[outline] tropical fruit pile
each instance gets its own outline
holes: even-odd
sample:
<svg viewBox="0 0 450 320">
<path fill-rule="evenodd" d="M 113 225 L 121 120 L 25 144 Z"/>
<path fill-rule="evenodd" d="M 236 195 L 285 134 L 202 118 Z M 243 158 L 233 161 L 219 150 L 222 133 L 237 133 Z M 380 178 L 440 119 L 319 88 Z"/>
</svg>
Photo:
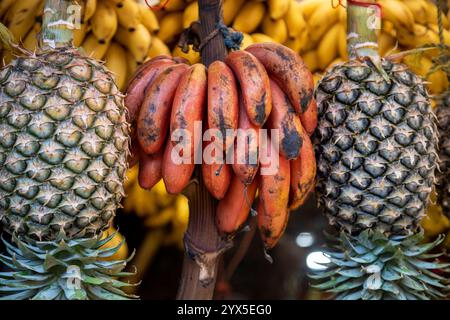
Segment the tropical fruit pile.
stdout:
<svg viewBox="0 0 450 320">
<path fill-rule="evenodd" d="M 129 122 L 137 124 L 136 136 L 133 142 L 134 157 L 139 157 L 139 184 L 149 190 L 162 178 L 169 194 L 177 194 L 183 191 L 189 183 L 194 172 L 196 147 L 203 150 L 202 177 L 207 189 L 219 202 L 216 219 L 219 230 L 227 234 L 234 234 L 247 220 L 257 189 L 259 189 L 258 224 L 266 249 L 272 248 L 280 238 L 286 225 L 289 211 L 300 206 L 313 189 L 316 168 L 313 150 L 309 135 L 314 131 L 317 122 L 316 105 L 312 97 L 313 85 L 312 76 L 299 56 L 289 48 L 272 43 L 249 46 L 245 51 L 235 51 L 230 53 L 224 62 L 218 61 L 212 63 L 208 68 L 201 64 L 188 65 L 184 60 L 167 56 L 158 56 L 143 64 L 130 82 L 125 100 L 129 113 Z M 204 141 L 201 127 L 199 144 L 194 135 L 196 123 L 204 119 L 212 136 Z M 267 139 L 262 139 L 261 129 L 274 129 L 279 135 L 272 134 Z M 235 151 L 231 163 L 224 160 L 231 149 Z M 182 140 L 174 140 L 179 130 L 185 133 Z M 272 172 L 263 173 L 266 167 L 276 165 Z M 214 154 L 208 161 L 207 156 L 208 149 L 214 150 Z M 187 161 L 177 163 L 177 156 Z M 272 163 L 264 161 L 263 157 L 268 157 Z M 270 144 L 270 138 L 278 140 Z M 241 145 L 238 140 L 242 140 L 246 143 Z"/>
</svg>

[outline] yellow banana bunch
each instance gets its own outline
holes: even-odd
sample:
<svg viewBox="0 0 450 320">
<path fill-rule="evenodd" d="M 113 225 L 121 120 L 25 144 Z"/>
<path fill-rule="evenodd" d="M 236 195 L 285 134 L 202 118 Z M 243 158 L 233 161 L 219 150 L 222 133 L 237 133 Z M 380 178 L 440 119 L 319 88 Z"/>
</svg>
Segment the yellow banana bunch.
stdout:
<svg viewBox="0 0 450 320">
<path fill-rule="evenodd" d="M 147 54 L 148 57 L 151 58 L 164 54 L 169 55 L 171 54 L 170 49 L 163 41 L 156 36 L 153 36 L 152 39 L 150 48 Z"/>
<path fill-rule="evenodd" d="M 267 0 L 268 9 L 270 17 L 275 20 L 282 18 L 287 12 L 289 8 L 291 0 Z"/>
<path fill-rule="evenodd" d="M 253 32 L 257 29 L 264 17 L 266 11 L 265 6 L 262 2 L 254 1 L 247 1 L 244 5 L 239 11 L 233 23 L 232 27 L 237 30 L 249 34 Z"/>
<path fill-rule="evenodd" d="M 340 31 L 342 27 L 340 24 L 335 24 L 330 30 L 326 32 L 319 44 L 317 48 L 318 63 L 318 67 L 323 70 L 337 57 L 339 52 L 338 41 L 337 41 Z"/>
<path fill-rule="evenodd" d="M 147 28 L 149 32 L 154 33 L 159 31 L 159 22 L 157 17 L 153 10 L 151 10 L 148 6 L 140 4 L 139 5 L 139 19 L 142 24 Z"/>
<path fill-rule="evenodd" d="M 124 48 L 120 45 L 114 42 L 109 46 L 107 53 L 106 51 L 105 60 L 105 65 L 113 74 L 115 82 L 118 87 L 122 92 L 125 88 L 127 77 L 127 71 L 126 52 Z"/>
<path fill-rule="evenodd" d="M 233 21 L 235 18 L 237 14 L 241 9 L 242 5 L 244 4 L 245 0 L 224 0 L 223 3 L 223 16 L 224 22 L 226 25 L 230 25 Z"/>
<path fill-rule="evenodd" d="M 138 4 L 135 0 L 124 0 L 117 2 L 119 0 L 107 0 L 112 2 L 116 2 L 114 8 L 117 14 L 118 20 L 119 25 L 130 32 L 136 30 L 137 26 L 141 23 L 139 19 L 140 17 L 140 12 Z"/>
<path fill-rule="evenodd" d="M 103 42 L 99 41 L 92 33 L 87 35 L 81 46 L 84 50 L 86 54 L 87 55 L 95 59 L 102 60 L 106 53 L 109 47 L 110 43 L 111 42 Z"/>
<path fill-rule="evenodd" d="M 83 18 L 82 20 L 83 22 L 88 21 L 90 20 L 96 11 L 97 9 L 97 0 L 86 0 L 85 2 Z M 100 1 L 102 0 L 98 0 Z"/>
<path fill-rule="evenodd" d="M 387 20 L 392 22 L 396 27 L 400 27 L 407 30 L 413 31 L 414 23 L 414 16 L 409 7 L 399 0 L 379 0 L 378 3 L 382 6 L 383 18 Z"/>
<path fill-rule="evenodd" d="M 288 29 L 285 20 L 281 19 L 275 20 L 266 15 L 263 19 L 262 25 L 262 29 L 263 33 L 269 36 L 279 43 L 283 43 L 287 40 L 288 36 Z"/>
<path fill-rule="evenodd" d="M 119 249 L 113 255 L 109 257 L 101 258 L 100 259 L 105 261 L 126 260 L 129 256 L 129 250 L 127 244 L 123 235 L 118 232 L 112 224 L 102 235 L 102 240 L 112 235 L 114 235 L 112 239 L 101 247 L 100 249 L 111 249 L 116 247 L 120 245 Z"/>
<path fill-rule="evenodd" d="M 159 31 L 157 35 L 160 39 L 166 43 L 170 42 L 183 31 L 183 12 L 171 12 L 164 16 L 159 22 L 160 27 Z"/>
<path fill-rule="evenodd" d="M 191 24 L 193 22 L 198 20 L 199 18 L 199 14 L 198 16 L 199 10 L 198 3 L 199 2 L 195 1 L 189 4 L 185 9 L 183 13 L 183 28 L 188 28 Z"/>
<path fill-rule="evenodd" d="M 127 48 L 133 55 L 138 62 L 143 62 L 147 58 L 147 54 L 150 48 L 152 37 L 151 39 L 151 35 L 147 29 L 143 24 L 137 24 L 134 30 L 126 29 L 121 26 L 120 25 L 115 35 L 115 40 Z"/>
<path fill-rule="evenodd" d="M 315 42 L 318 42 L 322 37 L 339 19 L 339 9 L 334 9 L 330 1 L 323 1 L 319 7 L 312 13 L 308 21 L 308 29 L 310 34 L 310 38 Z"/>
<path fill-rule="evenodd" d="M 287 26 L 289 37 L 294 38 L 303 32 L 306 28 L 306 22 L 300 7 L 300 4 L 295 0 L 291 0 L 287 11 L 284 17 Z"/>
<path fill-rule="evenodd" d="M 5 24 L 11 32 L 17 42 L 24 40 L 28 32 L 33 26 L 35 22 L 35 13 L 36 9 L 40 4 L 42 0 L 29 0 L 25 1 L 16 1 L 8 11 L 5 21 Z"/>
<path fill-rule="evenodd" d="M 181 48 L 177 46 L 175 46 L 175 47 L 172 51 L 172 55 L 177 57 L 181 57 L 186 59 L 188 60 L 190 64 L 194 64 L 200 62 L 200 54 L 192 49 L 192 46 L 190 46 L 190 49 L 188 53 L 186 53 L 182 52 Z"/>
<path fill-rule="evenodd" d="M 117 30 L 118 26 L 118 17 L 116 12 L 112 4 L 108 2 L 104 1 L 100 1 L 97 6 L 97 9 L 94 13 L 90 22 L 92 28 L 92 32 L 95 37 L 101 42 L 107 42 L 111 40 L 114 36 Z"/>
</svg>

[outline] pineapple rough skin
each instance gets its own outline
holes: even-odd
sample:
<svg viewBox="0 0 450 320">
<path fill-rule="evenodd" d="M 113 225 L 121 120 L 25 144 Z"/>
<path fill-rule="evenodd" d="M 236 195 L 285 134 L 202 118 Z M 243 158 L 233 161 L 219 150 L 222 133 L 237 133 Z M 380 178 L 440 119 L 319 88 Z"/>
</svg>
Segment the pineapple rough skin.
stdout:
<svg viewBox="0 0 450 320">
<path fill-rule="evenodd" d="M 440 169 L 436 174 L 438 178 L 437 188 L 438 196 L 438 202 L 442 208 L 447 217 L 450 217 L 450 91 L 447 91 L 437 98 L 438 105 L 436 109 L 436 115 L 438 120 L 439 136 L 439 147 Z"/>
<path fill-rule="evenodd" d="M 381 59 L 382 72 L 368 59 L 350 61 L 333 67 L 319 83 L 316 93 L 319 115 L 319 122 L 317 135 L 318 179 L 317 188 L 319 203 L 324 209 L 330 221 L 339 231 L 339 236 L 332 239 L 335 251 L 327 253 L 331 260 L 326 270 L 310 276 L 318 282 L 315 287 L 334 294 L 337 299 L 408 299 L 437 299 L 445 297 L 445 277 L 437 274 L 436 269 L 446 272 L 449 265 L 429 260 L 439 258 L 440 254 L 428 253 L 443 241 L 442 237 L 431 243 L 421 244 L 423 233 L 419 224 L 423 216 L 435 179 L 434 175 L 437 164 L 437 130 L 428 95 L 422 80 L 408 70 L 406 66 Z"/>
<path fill-rule="evenodd" d="M 98 235 L 107 228 L 124 194 L 123 183 L 127 169 L 126 158 L 129 152 L 129 126 L 126 122 L 123 98 L 109 73 L 104 66 L 93 59 L 83 56 L 74 48 L 60 48 L 18 57 L 10 64 L 0 70 L 0 217 L 5 231 L 40 241 L 51 241 L 62 235 L 62 239 L 87 238 Z"/>
<path fill-rule="evenodd" d="M 367 228 L 387 235 L 412 235 L 418 230 L 420 221 L 425 214 L 425 210 L 434 181 L 434 173 L 437 163 L 437 131 L 428 95 L 422 80 L 411 72 L 405 65 L 382 59 L 382 67 L 391 81 L 386 81 L 370 60 L 353 60 L 336 66 L 323 77 L 318 86 L 316 96 L 319 111 L 318 140 L 318 178 L 317 189 L 319 196 L 319 203 L 324 209 L 331 224 L 355 236 Z"/>
</svg>

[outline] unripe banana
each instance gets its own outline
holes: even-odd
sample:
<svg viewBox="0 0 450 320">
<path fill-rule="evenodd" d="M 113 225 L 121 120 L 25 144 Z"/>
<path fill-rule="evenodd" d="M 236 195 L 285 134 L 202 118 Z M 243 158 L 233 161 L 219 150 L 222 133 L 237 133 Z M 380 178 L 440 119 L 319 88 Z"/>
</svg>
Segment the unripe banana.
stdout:
<svg viewBox="0 0 450 320">
<path fill-rule="evenodd" d="M 117 30 L 118 26 L 118 19 L 116 11 L 112 5 L 109 2 L 101 1 L 97 4 L 97 9 L 91 19 L 90 22 L 92 28 L 92 32 L 95 36 L 100 42 L 109 42 L 114 36 Z"/>
<path fill-rule="evenodd" d="M 133 0 L 122 0 L 114 6 L 114 8 L 117 14 L 119 24 L 121 26 L 129 31 L 133 31 L 137 29 L 137 25 L 140 24 L 139 18 L 140 16 L 138 3 Z M 114 0 L 107 0 L 110 1 L 116 1 Z"/>
<path fill-rule="evenodd" d="M 189 46 L 189 50 L 188 53 L 186 53 L 182 52 L 181 48 L 177 46 L 173 49 L 172 54 L 173 56 L 177 57 L 181 57 L 187 59 L 191 65 L 196 64 L 194 63 L 199 63 L 201 58 L 200 59 L 200 54 L 192 49 L 192 46 Z"/>
<path fill-rule="evenodd" d="M 97 0 L 86 0 L 85 3 L 83 19 L 83 22 L 85 22 L 89 21 L 96 11 L 97 7 Z"/>
<path fill-rule="evenodd" d="M 323 37 L 318 46 L 317 50 L 318 62 L 318 66 L 321 70 L 325 70 L 328 65 L 338 56 L 338 42 L 340 29 L 338 29 L 342 27 L 339 23 L 333 26 Z"/>
<path fill-rule="evenodd" d="M 128 48 L 128 49 L 134 56 L 136 60 L 141 63 L 146 59 L 148 51 L 150 47 L 151 43 L 151 36 L 149 32 L 146 27 L 142 24 L 138 24 L 134 31 L 130 31 L 120 26 L 119 27 L 115 35 L 115 38 L 119 43 Z"/>
<path fill-rule="evenodd" d="M 101 43 L 99 41 L 91 32 L 90 35 L 89 33 L 84 41 L 83 40 L 82 46 L 87 56 L 91 57 L 98 60 L 102 60 L 106 53 L 109 47 L 109 42 Z"/>
<path fill-rule="evenodd" d="M 158 19 L 153 10 L 151 10 L 148 6 L 140 4 L 139 7 L 139 19 L 144 26 L 148 29 L 150 33 L 154 33 L 159 31 L 159 23 Z"/>
<path fill-rule="evenodd" d="M 255 44 L 256 43 L 274 42 L 276 41 L 269 36 L 265 34 L 261 33 L 252 33 L 251 36 Z"/>
<path fill-rule="evenodd" d="M 288 30 L 289 37 L 294 38 L 298 36 L 306 27 L 306 22 L 301 11 L 299 3 L 295 0 L 291 0 L 289 6 L 287 13 L 284 17 Z"/>
<path fill-rule="evenodd" d="M 162 55 L 171 55 L 171 52 L 168 46 L 160 39 L 156 36 L 153 36 L 152 39 L 151 45 L 147 55 L 150 58 L 157 57 L 155 56 Z"/>
<path fill-rule="evenodd" d="M 237 13 L 241 8 L 244 2 L 244 0 L 224 0 L 223 3 L 223 16 L 224 22 L 227 26 L 231 24 L 235 18 Z"/>
<path fill-rule="evenodd" d="M 171 12 L 163 17 L 160 21 L 160 29 L 157 35 L 161 40 L 167 43 L 171 41 L 179 34 L 183 31 L 183 12 Z"/>
<path fill-rule="evenodd" d="M 327 1 L 323 1 L 319 8 L 313 13 L 308 21 L 308 29 L 311 39 L 315 42 L 319 41 L 322 37 L 337 21 L 339 17 L 339 11 L 332 7 L 331 2 Z"/>
<path fill-rule="evenodd" d="M 127 61 L 126 52 L 124 48 L 120 45 L 114 42 L 112 42 L 105 56 L 105 66 L 113 73 L 116 85 L 118 86 L 119 90 L 123 91 L 125 88 L 127 77 Z"/>
<path fill-rule="evenodd" d="M 255 31 L 261 23 L 263 19 L 265 12 L 265 7 L 263 3 L 255 1 L 248 1 L 239 11 L 233 23 L 233 29 L 246 33 L 251 33 Z"/>
<path fill-rule="evenodd" d="M 183 15 L 183 28 L 188 28 L 191 24 L 193 22 L 198 20 L 199 18 L 198 14 L 199 10 L 198 3 L 199 2 L 195 1 L 189 4 L 185 9 Z"/>
<path fill-rule="evenodd" d="M 281 19 L 275 20 L 271 19 L 268 15 L 266 15 L 263 20 L 262 27 L 262 31 L 269 36 L 279 43 L 283 43 L 287 40 L 288 36 L 288 31 L 285 20 Z"/>
<path fill-rule="evenodd" d="M 285 15 L 288 10 L 291 1 L 289 0 L 267 0 L 269 14 L 271 18 L 276 20 L 281 18 Z M 296 0 L 292 0 L 293 3 Z"/>
</svg>

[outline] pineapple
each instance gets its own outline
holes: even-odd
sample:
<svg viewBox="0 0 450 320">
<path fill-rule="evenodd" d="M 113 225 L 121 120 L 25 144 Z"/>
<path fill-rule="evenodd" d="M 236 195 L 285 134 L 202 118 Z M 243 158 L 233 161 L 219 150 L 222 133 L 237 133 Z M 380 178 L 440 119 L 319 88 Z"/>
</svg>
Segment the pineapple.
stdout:
<svg viewBox="0 0 450 320">
<path fill-rule="evenodd" d="M 422 244 L 423 234 L 420 225 L 435 180 L 434 173 L 438 160 L 436 127 L 431 109 L 430 100 L 423 81 L 403 65 L 378 56 L 375 44 L 377 40 L 375 30 L 369 30 L 366 22 L 368 11 L 356 3 L 349 4 L 348 8 L 349 52 L 352 60 L 333 67 L 319 82 L 316 92 L 319 116 L 317 139 L 318 174 L 317 189 L 319 204 L 324 210 L 330 222 L 339 231 L 339 236 L 331 238 L 335 250 L 328 252 L 330 259 L 327 271 L 313 275 L 318 281 L 316 287 L 334 293 L 337 299 L 432 299 L 443 298 L 443 277 L 430 270 L 449 266 L 428 260 L 440 256 L 428 252 L 444 240 L 440 236 L 432 244 Z"/>
<path fill-rule="evenodd" d="M 6 232 L 11 235 L 11 241 L 3 239 L 8 254 L 0 255 L 0 259 L 12 272 L 0 273 L 0 296 L 4 299 L 122 299 L 130 297 L 120 289 L 128 284 L 115 279 L 126 274 L 122 272 L 127 261 L 103 261 L 115 254 L 123 243 L 107 246 L 115 234 L 105 238 L 101 235 L 109 226 L 124 194 L 123 184 L 127 167 L 129 137 L 123 97 L 115 84 L 111 75 L 101 63 L 84 56 L 68 44 L 66 38 L 62 46 L 44 47 L 35 53 L 27 52 L 0 70 L 0 219 Z M 50 0 L 45 4 L 50 6 L 61 3 L 61 10 L 71 2 Z M 43 25 L 58 18 L 51 16 L 52 11 L 47 11 Z M 60 33 L 53 36 L 67 37 L 67 33 Z M 0 34 L 6 34 L 3 25 Z M 43 34 L 52 34 L 46 29 Z"/>
<path fill-rule="evenodd" d="M 438 201 L 447 217 L 450 217 L 450 91 L 447 91 L 437 98 L 438 105 L 436 109 L 436 115 L 438 120 L 439 136 L 439 143 L 440 170 L 437 172 L 438 180 L 437 186 L 438 196 Z"/>
</svg>

